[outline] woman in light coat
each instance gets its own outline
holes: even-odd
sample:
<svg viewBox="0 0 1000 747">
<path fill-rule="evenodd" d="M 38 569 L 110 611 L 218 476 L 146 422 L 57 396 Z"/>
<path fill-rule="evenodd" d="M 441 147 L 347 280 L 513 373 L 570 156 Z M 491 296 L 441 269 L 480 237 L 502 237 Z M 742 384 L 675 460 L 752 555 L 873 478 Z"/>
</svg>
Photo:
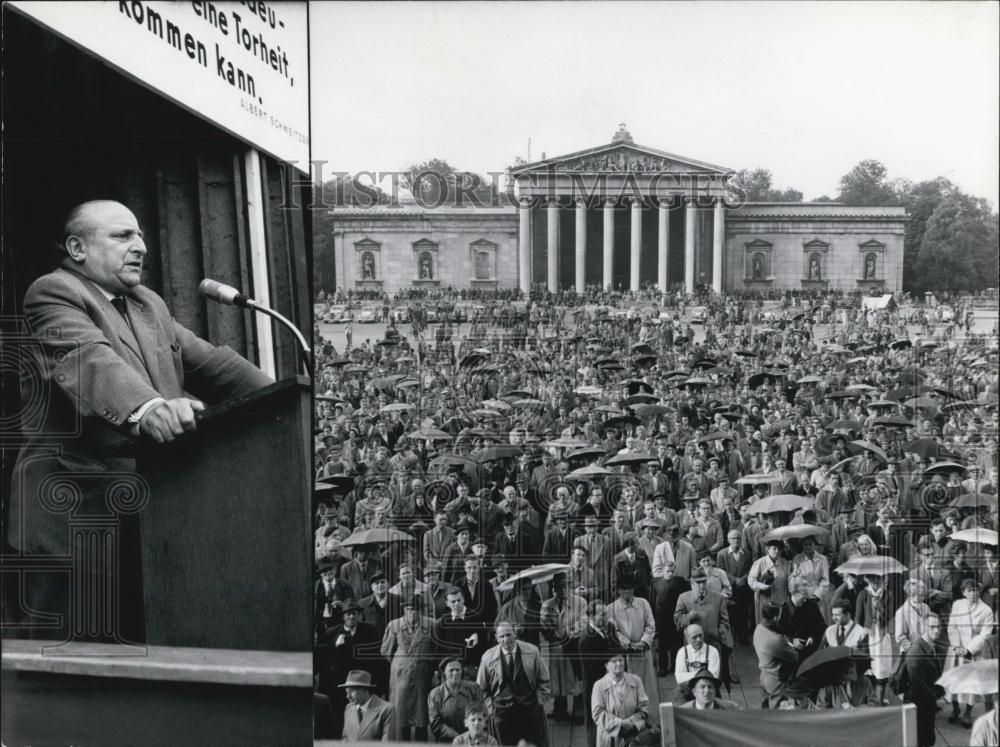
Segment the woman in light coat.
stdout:
<svg viewBox="0 0 1000 747">
<path fill-rule="evenodd" d="M 641 678 L 625 672 L 625 658 L 620 654 L 614 654 L 607 662 L 607 674 L 595 683 L 591 700 L 591 714 L 597 728 L 596 747 L 611 747 L 613 743 L 622 744 L 629 738 L 637 735 L 647 725 L 649 701 Z"/>
<path fill-rule="evenodd" d="M 994 625 L 994 616 L 992 610 L 980 598 L 980 586 L 974 579 L 965 579 L 960 587 L 963 598 L 957 600 L 953 603 L 948 625 L 949 648 L 944 665 L 945 672 L 966 663 L 995 656 L 989 644 Z M 970 728 L 972 724 L 971 713 L 973 706 L 982 696 L 960 693 L 951 695 L 952 713 L 948 722 L 953 724 L 959 722 L 959 705 L 965 705 L 965 711 L 961 719 L 963 727 Z M 986 696 L 991 700 L 993 696 Z"/>
<path fill-rule="evenodd" d="M 415 596 L 404 601 L 404 616 L 391 621 L 386 629 L 381 648 L 381 654 L 391 661 L 390 667 L 389 700 L 395 711 L 395 733 L 392 738 L 398 741 L 409 741 L 413 730 L 413 740 L 427 739 L 428 713 L 428 696 L 432 685 L 434 644 L 431 618 L 422 616 L 423 601 L 421 597 Z"/>
</svg>

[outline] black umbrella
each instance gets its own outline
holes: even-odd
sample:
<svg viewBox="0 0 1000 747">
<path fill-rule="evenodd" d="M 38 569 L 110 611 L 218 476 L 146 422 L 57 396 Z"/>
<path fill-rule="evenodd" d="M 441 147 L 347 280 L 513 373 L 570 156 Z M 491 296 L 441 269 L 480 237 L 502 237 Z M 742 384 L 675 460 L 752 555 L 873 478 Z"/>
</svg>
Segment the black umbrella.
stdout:
<svg viewBox="0 0 1000 747">
<path fill-rule="evenodd" d="M 881 426 L 893 428 L 910 427 L 914 425 L 911 421 L 901 417 L 888 416 L 886 417 L 874 418 L 871 422 L 872 425 L 877 426 Z"/>
<path fill-rule="evenodd" d="M 520 446 L 509 444 L 498 444 L 500 445 L 486 447 L 479 451 L 474 458 L 479 462 L 495 461 L 499 459 L 505 459 L 515 457 L 523 453 L 524 449 Z"/>
<path fill-rule="evenodd" d="M 859 651 L 847 646 L 835 646 L 821 649 L 800 663 L 797 672 L 797 676 L 806 678 L 815 686 L 824 686 L 837 684 L 841 681 L 844 668 L 849 661 L 854 661 L 860 677 L 870 667 L 871 661 L 870 657 Z"/>
<path fill-rule="evenodd" d="M 569 460 L 576 459 L 584 459 L 588 461 L 604 456 L 606 453 L 605 449 L 597 446 L 588 446 L 568 453 L 565 458 Z"/>
<path fill-rule="evenodd" d="M 747 385 L 753 390 L 765 382 L 772 383 L 779 380 L 780 376 L 771 371 L 759 371 L 749 376 L 747 380 Z"/>
<path fill-rule="evenodd" d="M 602 425 L 603 428 L 612 428 L 621 429 L 628 425 L 636 426 L 640 424 L 641 421 L 633 415 L 623 415 L 621 416 L 613 417 L 605 421 Z"/>
<path fill-rule="evenodd" d="M 648 383 L 638 379 L 630 379 L 624 382 L 626 387 L 629 395 L 634 395 L 640 392 L 643 392 L 648 394 L 652 394 L 654 390 L 652 386 Z"/>
<path fill-rule="evenodd" d="M 632 345 L 631 348 L 631 352 L 634 354 L 649 354 L 653 353 L 653 351 L 649 344 L 644 342 L 640 342 Z"/>
<path fill-rule="evenodd" d="M 712 368 L 718 365 L 716 361 L 709 358 L 703 358 L 692 364 L 692 368 L 699 369 L 705 369 Z"/>
<path fill-rule="evenodd" d="M 655 404 L 659 403 L 659 399 L 655 395 L 644 392 L 634 394 L 628 397 L 625 401 L 626 405 L 650 404 Z"/>
<path fill-rule="evenodd" d="M 614 456 L 606 461 L 605 466 L 633 465 L 638 464 L 644 464 L 657 459 L 654 455 L 646 453 L 626 453 Z"/>
<path fill-rule="evenodd" d="M 635 356 L 631 359 L 633 364 L 637 366 L 645 366 L 654 364 L 657 360 L 656 356 L 652 354 L 644 354 Z"/>
<path fill-rule="evenodd" d="M 947 452 L 939 442 L 933 439 L 927 438 L 919 438 L 903 444 L 901 448 L 903 452 L 918 454 L 922 459 L 927 460 L 931 458 L 938 459 Z"/>
</svg>

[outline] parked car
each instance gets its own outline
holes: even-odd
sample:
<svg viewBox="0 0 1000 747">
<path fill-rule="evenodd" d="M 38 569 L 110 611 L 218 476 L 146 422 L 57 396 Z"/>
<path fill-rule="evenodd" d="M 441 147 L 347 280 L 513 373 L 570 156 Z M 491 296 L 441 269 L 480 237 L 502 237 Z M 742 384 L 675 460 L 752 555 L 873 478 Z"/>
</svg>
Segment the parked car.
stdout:
<svg viewBox="0 0 1000 747">
<path fill-rule="evenodd" d="M 357 317 L 357 321 L 363 324 L 372 323 L 376 323 L 380 321 L 381 317 L 379 310 L 373 307 L 369 307 L 361 310 Z"/>
<path fill-rule="evenodd" d="M 708 318 L 709 315 L 708 308 L 703 306 L 699 306 L 697 307 L 693 307 L 691 311 L 691 323 L 704 324 Z"/>
<path fill-rule="evenodd" d="M 328 310 L 323 319 L 327 323 L 346 323 L 352 320 L 352 313 L 346 305 L 332 305 Z"/>
<path fill-rule="evenodd" d="M 391 313 L 392 317 L 397 324 L 402 323 L 409 323 L 411 320 L 410 308 L 406 306 L 399 306 L 392 309 Z"/>
<path fill-rule="evenodd" d="M 955 318 L 955 313 L 953 307 L 946 305 L 939 305 L 936 310 L 937 317 L 940 322 L 952 322 Z"/>
<path fill-rule="evenodd" d="M 328 309 L 326 302 L 318 302 L 314 303 L 313 310 L 314 317 L 319 319 L 323 319 Z"/>
</svg>

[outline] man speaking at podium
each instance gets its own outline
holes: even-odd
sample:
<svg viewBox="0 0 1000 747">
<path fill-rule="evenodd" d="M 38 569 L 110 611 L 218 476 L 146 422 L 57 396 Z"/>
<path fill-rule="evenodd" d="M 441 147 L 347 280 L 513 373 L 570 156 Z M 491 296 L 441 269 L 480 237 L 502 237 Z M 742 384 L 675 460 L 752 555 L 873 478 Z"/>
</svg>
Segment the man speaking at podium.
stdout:
<svg viewBox="0 0 1000 747">
<path fill-rule="evenodd" d="M 37 359 L 34 377 L 21 374 L 23 411 L 41 413 L 23 423 L 26 440 L 13 470 L 9 540 L 23 555 L 44 558 L 71 554 L 70 521 L 108 515 L 107 496 L 112 475 L 135 475 L 135 463 L 128 455 L 128 446 L 134 439 L 166 443 L 196 428 L 196 414 L 209 405 L 243 395 L 273 382 L 269 377 L 228 347 L 214 347 L 174 321 L 162 297 L 140 284 L 146 248 L 135 214 L 120 203 L 104 200 L 82 203 L 69 213 L 64 226 L 60 267 L 35 281 L 25 294 L 24 313 L 33 335 L 32 348 Z M 29 632 L 32 637 L 113 642 L 144 642 L 141 563 L 137 514 L 118 513 L 114 526 L 117 558 L 90 559 L 79 568 L 80 558 L 74 558 L 73 581 L 67 571 L 25 572 L 23 608 L 34 616 Z M 103 623 L 94 607 L 108 603 L 101 590 L 109 588 L 117 610 Z M 65 475 L 63 496 L 72 496 L 69 508 L 61 502 L 54 480 Z"/>
</svg>

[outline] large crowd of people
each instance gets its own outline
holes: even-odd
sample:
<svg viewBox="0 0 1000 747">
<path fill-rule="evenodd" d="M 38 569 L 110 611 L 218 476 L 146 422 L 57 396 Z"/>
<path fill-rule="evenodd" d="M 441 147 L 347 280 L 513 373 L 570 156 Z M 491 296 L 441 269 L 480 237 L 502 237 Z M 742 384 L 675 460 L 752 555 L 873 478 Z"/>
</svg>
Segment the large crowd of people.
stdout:
<svg viewBox="0 0 1000 747">
<path fill-rule="evenodd" d="M 318 736 L 355 740 L 426 741 L 473 745 L 553 745 L 547 720 L 586 725 L 590 744 L 621 747 L 658 741 L 658 702 L 669 684 L 688 708 L 740 708 L 728 696 L 733 684 L 759 683 L 760 708 L 835 709 L 917 704 L 920 747 L 933 744 L 937 716 L 969 731 L 971 744 L 996 744 L 992 693 L 944 692 L 936 682 L 948 670 L 997 656 L 997 339 L 973 331 L 972 304 L 955 299 L 952 321 L 899 297 L 886 308 L 867 308 L 857 295 L 830 294 L 774 299 L 648 293 L 596 295 L 573 303 L 547 293 L 524 298 L 476 296 L 485 313 L 459 328 L 448 320 L 404 329 L 389 314 L 384 335 L 358 343 L 317 340 L 315 664 Z M 499 311 L 515 302 L 524 306 L 514 324 L 501 324 Z M 752 651 L 759 671 L 738 671 L 739 649 Z M 442 299 L 416 297 L 402 301 L 416 308 Z"/>
</svg>

